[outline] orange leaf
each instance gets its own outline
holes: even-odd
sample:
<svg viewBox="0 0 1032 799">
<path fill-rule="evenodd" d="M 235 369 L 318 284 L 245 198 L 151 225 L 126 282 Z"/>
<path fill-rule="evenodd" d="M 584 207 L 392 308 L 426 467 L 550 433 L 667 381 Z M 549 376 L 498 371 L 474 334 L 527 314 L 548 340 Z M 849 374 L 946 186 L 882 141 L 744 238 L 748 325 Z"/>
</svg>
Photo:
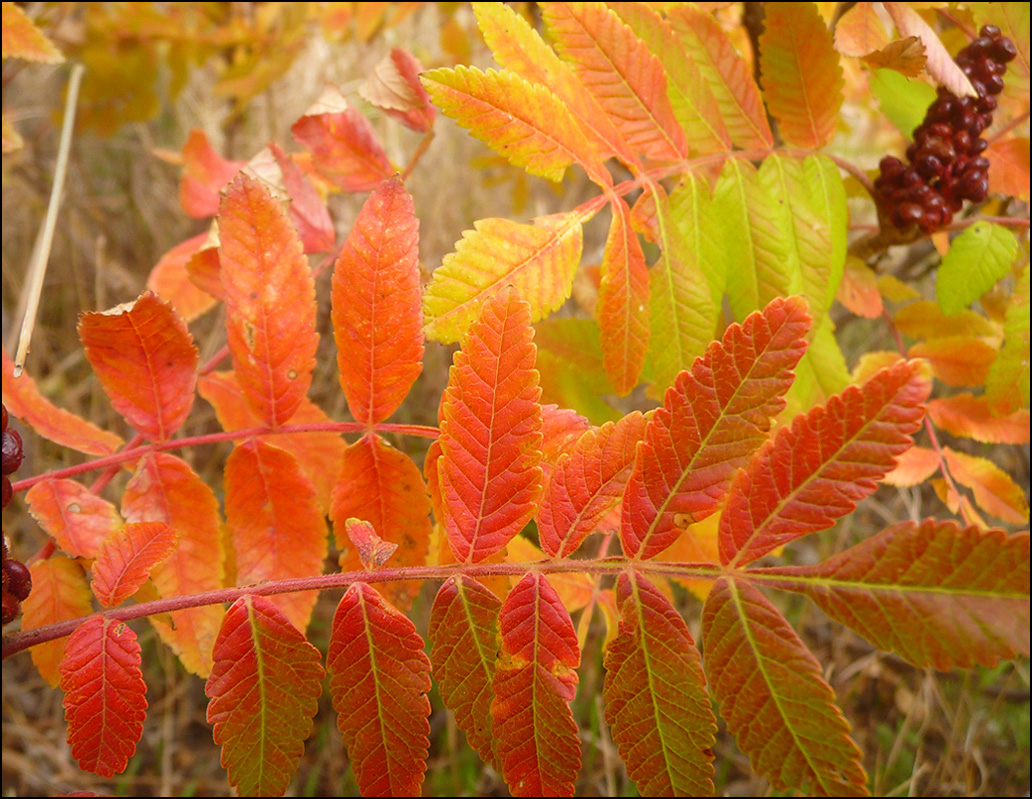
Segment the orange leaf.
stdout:
<svg viewBox="0 0 1032 799">
<path fill-rule="evenodd" d="M 342 249 L 333 273 L 332 316 L 341 384 L 354 419 L 370 427 L 386 419 L 400 406 L 422 369 L 423 343 L 420 278 L 418 258 L 418 222 L 411 197 L 406 191 L 400 177 L 396 176 L 380 185 L 365 203 Z"/>
<path fill-rule="evenodd" d="M 989 373 L 990 368 L 998 353 L 996 349 L 981 339 L 970 336 L 957 335 L 939 338 L 924 342 L 919 342 L 910 347 L 907 355 L 911 358 L 923 358 L 928 361 L 935 376 L 947 385 L 956 386 L 978 386 L 984 383 Z"/>
<path fill-rule="evenodd" d="M 697 359 L 691 370 L 682 372 L 647 425 L 624 495 L 620 535 L 625 554 L 637 558 L 651 558 L 671 545 L 687 524 L 715 513 L 735 473 L 768 435 L 774 418 L 785 406 L 784 395 L 792 384 L 793 369 L 805 351 L 805 337 L 811 323 L 802 298 L 773 300 L 764 311 L 752 314 L 742 325 L 730 325 L 721 343 L 712 343 L 703 357 Z"/>
<path fill-rule="evenodd" d="M 1028 202 L 1030 185 L 1030 142 L 1028 137 L 1015 137 L 996 141 L 989 145 L 983 154 L 990 162 L 989 177 L 989 191 L 1019 198 Z"/>
<path fill-rule="evenodd" d="M 684 135 L 674 116 L 666 91 L 666 76 L 659 61 L 642 41 L 604 3 L 545 3 L 543 7 L 543 16 L 561 56 L 573 65 L 573 69 L 584 85 L 614 122 L 621 136 L 634 151 L 654 160 L 677 160 L 685 156 L 687 147 Z"/>
<path fill-rule="evenodd" d="M 411 129 L 423 133 L 428 133 L 432 130 L 437 110 L 431 105 L 429 96 L 419 81 L 419 74 L 424 71 L 422 64 L 407 50 L 396 47 L 373 68 L 372 73 L 359 90 L 362 97 Z"/>
<path fill-rule="evenodd" d="M 371 571 L 385 564 L 398 548 L 397 544 L 388 542 L 381 538 L 369 522 L 352 518 L 348 518 L 345 523 L 345 528 L 348 538 L 357 551 L 359 559 L 365 569 Z"/>
<path fill-rule="evenodd" d="M 118 306 L 106 312 L 80 314 L 78 330 L 88 360 L 115 408 L 129 424 L 145 436 L 156 441 L 167 441 L 186 419 L 194 401 L 198 352 L 185 323 L 171 306 L 150 292 L 144 292 L 134 303 Z"/>
<path fill-rule="evenodd" d="M 475 563 L 498 551 L 533 517 L 541 490 L 541 407 L 529 306 L 507 287 L 486 302 L 478 321 L 473 324 L 460 352 L 456 352 L 441 403 L 439 479 L 448 538 L 457 560 Z"/>
<path fill-rule="evenodd" d="M 747 149 L 772 147 L 774 141 L 758 88 L 753 78 L 751 66 L 740 55 L 726 32 L 712 16 L 688 4 L 679 4 L 670 11 L 669 20 L 684 47 L 710 87 L 719 108 L 732 142 L 735 146 Z"/>
<path fill-rule="evenodd" d="M 55 555 L 47 559 L 34 561 L 29 567 L 32 578 L 32 591 L 22 605 L 22 631 L 26 632 L 54 623 L 81 618 L 91 613 L 93 609 L 91 592 L 82 569 L 78 563 L 62 555 Z M 64 658 L 68 641 L 66 637 L 33 646 L 30 651 L 33 662 L 43 678 L 53 687 L 58 687 L 61 680 L 59 667 Z"/>
<path fill-rule="evenodd" d="M 218 256 L 218 244 L 212 242 L 212 238 L 209 234 L 208 240 L 203 247 L 196 251 L 187 261 L 186 270 L 190 280 L 193 284 L 219 302 L 225 302 L 225 292 L 221 279 L 221 268 Z M 213 227 L 217 226 L 213 220 Z"/>
<path fill-rule="evenodd" d="M 65 692 L 64 705 L 72 756 L 78 760 L 81 768 L 107 778 L 124 772 L 142 734 L 147 705 L 145 697 L 146 689 L 140 667 L 141 651 L 134 632 L 124 623 L 98 615 L 82 623 L 69 638 L 66 655 L 61 665 L 61 687 Z"/>
<path fill-rule="evenodd" d="M 892 69 L 909 78 L 918 77 L 924 70 L 926 61 L 924 44 L 916 36 L 911 36 L 891 42 L 883 48 L 865 55 L 863 61 L 874 69 L 883 68 Z"/>
<path fill-rule="evenodd" d="M 506 783 L 514 796 L 572 796 L 581 761 L 577 727 L 569 704 L 575 696 L 580 652 L 570 616 L 544 575 L 532 573 L 526 575 L 511 591 L 501 607 L 498 621 L 500 640 L 491 710 L 496 751 Z"/>
<path fill-rule="evenodd" d="M 722 563 L 743 566 L 800 537 L 832 526 L 836 520 L 854 510 L 856 502 L 874 492 L 879 481 L 896 466 L 896 457 L 913 445 L 910 436 L 920 426 L 931 383 L 918 362 L 904 362 L 883 370 L 861 386 L 850 386 L 827 403 L 795 418 L 791 427 L 783 427 L 757 451 L 748 466 L 734 476 L 720 520 L 720 551 Z"/>
<path fill-rule="evenodd" d="M 122 521 L 115 507 L 109 502 L 75 481 L 63 479 L 57 480 L 47 478 L 33 486 L 27 493 L 25 498 L 29 512 L 46 533 L 53 537 L 62 550 L 74 557 L 95 558 L 104 541 L 121 526 Z"/>
<path fill-rule="evenodd" d="M 984 316 L 966 309 L 950 315 L 945 315 L 936 301 L 922 300 L 909 304 L 898 311 L 893 320 L 896 326 L 903 334 L 916 339 L 932 339 L 953 336 L 992 337 L 995 333 L 993 326 Z"/>
<path fill-rule="evenodd" d="M 494 754 L 494 739 L 491 733 L 492 720 L 490 710 L 493 693 L 492 685 L 497 649 L 497 624 L 501 601 L 488 589 L 474 579 L 460 575 L 448 579 L 440 588 L 432 607 L 428 636 L 431 643 L 431 660 L 445 706 L 453 711 L 457 725 L 466 733 L 470 744 L 480 755 L 482 759 L 500 771 L 501 766 Z"/>
<path fill-rule="evenodd" d="M 843 99 L 843 76 L 838 54 L 834 50 L 831 34 L 813 3 L 779 3 L 766 7 L 765 29 L 760 38 L 760 62 L 764 95 L 771 113 L 778 121 L 780 133 L 788 143 L 807 148 L 819 148 L 828 142 L 835 132 Z"/>
<path fill-rule="evenodd" d="M 901 2 L 888 2 L 883 5 L 904 37 L 916 36 L 924 43 L 927 60 L 926 69 L 930 76 L 956 96 L 978 96 L 970 82 L 955 62 L 938 37 L 916 10 Z"/>
<path fill-rule="evenodd" d="M 896 466 L 882 478 L 883 482 L 897 486 L 910 486 L 919 485 L 929 478 L 939 469 L 940 461 L 938 453 L 931 449 L 917 446 L 913 446 L 898 456 Z"/>
<path fill-rule="evenodd" d="M 616 584 L 621 618 L 618 634 L 607 650 L 605 658 L 606 675 L 603 691 L 606 718 L 630 777 L 637 782 L 640 794 L 648 796 L 704 796 L 713 794 L 712 747 L 715 741 L 716 725 L 701 666 L 701 658 L 683 618 L 645 577 L 623 573 Z"/>
<path fill-rule="evenodd" d="M 188 215 L 195 218 L 203 218 L 213 216 L 218 212 L 221 191 L 246 163 L 223 159 L 211 146 L 205 134 L 197 128 L 190 133 L 182 151 L 182 159 L 184 170 L 179 189 L 180 204 Z"/>
<path fill-rule="evenodd" d="M 151 578 L 160 596 L 165 598 L 223 588 L 223 553 L 217 502 L 212 491 L 184 461 L 165 453 L 144 455 L 122 496 L 122 513 L 127 522 L 164 522 L 178 531 L 180 536 L 176 549 L 169 558 L 152 570 Z M 222 606 L 208 606 L 171 612 L 173 626 L 155 616 L 149 618 L 161 637 L 176 652 L 186 669 L 205 678 L 211 670 L 211 652 L 223 615 Z"/>
<path fill-rule="evenodd" d="M 602 520 L 618 505 L 634 464 L 636 448 L 644 433 L 646 418 L 638 412 L 631 412 L 618 423 L 609 423 L 584 433 L 570 451 L 560 459 L 546 486 L 537 517 L 538 528 L 542 549 L 552 558 L 568 557 L 576 550 L 587 535 L 598 530 Z"/>
<path fill-rule="evenodd" d="M 171 304 L 184 321 L 190 322 L 199 317 L 216 304 L 216 300 L 211 294 L 201 289 L 193 282 L 187 269 L 187 264 L 208 240 L 208 233 L 202 233 L 176 245 L 161 257 L 148 276 L 147 289 Z"/>
<path fill-rule="evenodd" d="M 631 212 L 624 198 L 617 198 L 611 205 L 613 216 L 603 255 L 601 283 L 596 314 L 601 332 L 601 343 L 604 366 L 616 392 L 622 396 L 628 394 L 638 382 L 648 348 L 650 336 L 648 312 L 649 300 L 649 275 L 641 245 L 631 223 Z"/>
<path fill-rule="evenodd" d="M 758 774 L 768 777 L 775 791 L 795 786 L 806 793 L 835 796 L 866 795 L 866 780 L 860 750 L 849 736 L 849 725 L 835 703 L 833 690 L 822 677 L 822 667 L 779 611 L 752 584 L 720 578 L 706 600 L 702 620 L 702 641 L 707 675 L 728 728 Z"/>
<path fill-rule="evenodd" d="M 235 447 L 226 462 L 224 477 L 226 522 L 234 549 L 237 580 L 240 585 L 319 575 L 328 550 L 326 522 L 315 500 L 315 491 L 291 454 L 259 439 L 251 438 Z M 306 629 L 318 594 L 312 590 L 274 596 L 269 599 L 300 631 Z"/>
<path fill-rule="evenodd" d="M 167 558 L 175 549 L 178 532 L 163 522 L 127 523 L 105 541 L 92 568 L 92 590 L 103 606 L 108 607 L 116 606 L 134 594 L 149 577 L 153 567 Z"/>
<path fill-rule="evenodd" d="M 289 452 L 295 457 L 308 478 L 316 488 L 319 505 L 324 511 L 329 510 L 331 493 L 336 482 L 340 462 L 347 445 L 339 434 L 330 432 L 305 432 L 262 436 L 263 440 Z M 215 409 L 220 425 L 228 431 L 261 427 L 263 422 L 250 407 L 234 373 L 230 372 L 212 372 L 199 378 L 198 391 Z M 321 409 L 305 396 L 291 420 L 295 424 L 322 424 L 333 421 Z"/>
<path fill-rule="evenodd" d="M 1028 444 L 1030 437 L 1030 414 L 1028 409 L 1019 409 L 1005 415 L 993 415 L 986 397 L 975 397 L 967 392 L 945 398 L 932 400 L 928 404 L 928 413 L 934 424 L 953 435 L 972 438 L 980 442 L 993 443 Z"/>
<path fill-rule="evenodd" d="M 866 2 L 857 2 L 839 19 L 835 27 L 835 47 L 842 55 L 857 57 L 879 50 L 889 44 L 890 39 L 884 25 L 874 9 L 874 3 Z"/>
<path fill-rule="evenodd" d="M 226 320 L 228 343 L 233 356 L 234 370 L 249 402 L 265 423 L 275 427 L 286 423 L 297 409 L 311 382 L 318 339 L 313 279 L 298 238 L 281 208 L 262 184 L 241 173 L 227 189 L 219 212 L 221 277 L 226 294 Z"/>
<path fill-rule="evenodd" d="M 291 199 L 288 218 L 300 236 L 305 254 L 331 251 L 335 241 L 335 232 L 332 218 L 324 201 L 310 179 L 293 158 L 289 157 L 275 142 L 270 142 L 269 148 L 282 172 L 284 186 Z"/>
<path fill-rule="evenodd" d="M 333 184 L 345 192 L 357 192 L 370 191 L 395 172 L 372 126 L 366 118 L 355 109 L 347 106 L 339 92 L 333 91 L 291 127 L 295 139 L 310 150 L 318 172 Z"/>
<path fill-rule="evenodd" d="M 1014 524 L 1027 524 L 1029 517 L 1029 507 L 1025 492 L 1009 475 L 989 460 L 944 447 L 943 452 L 951 474 L 956 481 L 972 489 L 977 503 L 982 509 L 1007 522 Z"/>
<path fill-rule="evenodd" d="M 65 58 L 58 48 L 38 29 L 33 21 L 15 2 L 4 2 L 2 8 L 2 59 L 19 58 L 34 62 L 55 64 L 63 62 Z"/>
<path fill-rule="evenodd" d="M 304 752 L 304 740 L 311 735 L 324 675 L 320 654 L 273 604 L 267 597 L 247 596 L 239 598 L 226 614 L 214 647 L 214 666 L 204 688 L 210 700 L 206 718 L 213 726 L 214 743 L 222 746 L 221 763 L 228 773 L 229 780 L 241 796 L 278 796 L 285 792 Z"/>
<path fill-rule="evenodd" d="M 846 259 L 843 277 L 838 290 L 837 299 L 849 310 L 858 316 L 871 319 L 877 318 L 881 315 L 883 307 L 882 299 L 877 287 L 877 279 L 874 271 L 858 258 L 850 256 Z"/>
<path fill-rule="evenodd" d="M 346 449 L 335 473 L 339 475 L 333 494 L 330 511 L 337 546 L 341 550 L 340 565 L 344 571 L 358 570 L 361 562 L 359 552 L 352 544 L 346 532 L 347 520 L 353 517 L 369 522 L 386 541 L 398 546 L 392 562 L 395 567 L 426 565 L 431 532 L 430 509 L 426 486 L 415 463 L 404 453 L 391 447 L 376 436 L 366 436 Z M 383 588 L 384 593 L 400 606 L 408 608 L 422 586 L 421 580 L 387 583 Z"/>
<path fill-rule="evenodd" d="M 344 740 L 359 789 L 363 795 L 420 796 L 428 751 L 430 704 L 426 695 L 431 688 L 430 663 L 424 651 L 424 644 L 411 621 L 391 606 L 369 584 L 357 583 L 350 587 L 340 602 L 333 620 L 327 660 L 333 706 L 338 715 L 338 727 Z"/>
<path fill-rule="evenodd" d="M 107 455 L 116 451 L 123 443 L 121 437 L 114 433 L 103 429 L 66 410 L 57 407 L 42 395 L 31 376 L 25 371 L 18 378 L 13 377 L 14 364 L 5 348 L 2 353 L 2 400 L 10 415 L 25 423 L 39 435 L 60 445 L 91 455 Z"/>
</svg>

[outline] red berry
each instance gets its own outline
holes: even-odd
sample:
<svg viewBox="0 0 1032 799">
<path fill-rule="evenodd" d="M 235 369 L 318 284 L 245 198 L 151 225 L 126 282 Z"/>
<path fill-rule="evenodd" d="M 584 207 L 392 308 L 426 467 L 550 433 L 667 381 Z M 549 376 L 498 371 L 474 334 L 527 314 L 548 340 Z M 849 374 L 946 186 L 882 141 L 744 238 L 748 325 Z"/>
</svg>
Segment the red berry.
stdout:
<svg viewBox="0 0 1032 799">
<path fill-rule="evenodd" d="M 2 567 L 7 578 L 8 591 L 20 601 L 24 601 L 29 596 L 32 586 L 32 582 L 31 573 L 27 566 L 19 561 L 8 559 Z"/>
<path fill-rule="evenodd" d="M 3 475 L 8 475 L 16 471 L 21 464 L 23 457 L 21 436 L 15 430 L 10 429 L 3 432 L 2 441 L 2 469 Z"/>
</svg>

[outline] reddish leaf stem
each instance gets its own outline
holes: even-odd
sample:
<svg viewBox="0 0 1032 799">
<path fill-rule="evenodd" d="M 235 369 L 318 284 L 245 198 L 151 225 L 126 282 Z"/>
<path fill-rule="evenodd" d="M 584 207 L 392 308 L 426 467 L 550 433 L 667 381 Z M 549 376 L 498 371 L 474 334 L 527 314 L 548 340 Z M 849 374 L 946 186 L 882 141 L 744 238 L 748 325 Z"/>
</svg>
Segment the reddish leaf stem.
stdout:
<svg viewBox="0 0 1032 799">
<path fill-rule="evenodd" d="M 3 659 L 33 646 L 70 635 L 84 621 L 99 614 L 123 622 L 148 616 L 203 606 L 233 602 L 245 595 L 268 596 L 301 591 L 345 588 L 355 582 L 376 583 L 408 579 L 441 580 L 460 574 L 477 578 L 496 576 L 520 576 L 532 571 L 545 574 L 580 573 L 599 575 L 617 575 L 630 565 L 623 557 L 592 560 L 541 561 L 533 563 L 453 564 L 442 566 L 384 568 L 374 571 L 354 571 L 241 586 L 151 601 L 47 625 L 32 630 L 13 633 L 3 637 Z M 714 563 L 680 563 L 645 561 L 634 563 L 634 571 L 655 576 L 680 578 L 691 577 L 715 580 L 724 570 Z"/>
</svg>

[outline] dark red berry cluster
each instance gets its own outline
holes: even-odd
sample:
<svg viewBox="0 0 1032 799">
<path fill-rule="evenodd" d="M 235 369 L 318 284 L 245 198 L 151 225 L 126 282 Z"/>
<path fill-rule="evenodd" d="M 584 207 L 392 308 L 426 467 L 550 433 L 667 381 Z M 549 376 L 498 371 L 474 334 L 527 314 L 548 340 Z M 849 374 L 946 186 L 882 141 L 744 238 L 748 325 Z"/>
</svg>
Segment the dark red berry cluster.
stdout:
<svg viewBox="0 0 1032 799">
<path fill-rule="evenodd" d="M 890 155 L 880 161 L 881 174 L 874 183 L 882 212 L 897 229 L 904 230 L 917 226 L 926 234 L 951 223 L 954 214 L 961 209 L 964 200 L 979 202 L 985 199 L 988 189 L 988 160 L 981 155 L 988 144 L 980 135 L 992 122 L 992 113 L 997 107 L 997 96 L 1003 89 L 1006 64 L 1016 57 L 1017 51 L 1013 43 L 994 26 L 983 26 L 980 35 L 958 54 L 955 60 L 978 93 L 978 97 L 957 97 L 941 86 L 922 124 L 914 131 L 913 142 L 907 149 L 908 166 Z"/>
<path fill-rule="evenodd" d="M 2 550 L 2 622 L 5 626 L 14 620 L 20 612 L 20 603 L 28 597 L 32 586 L 31 574 L 28 568 L 22 563 L 9 557 L 6 539 L 4 535 Z M 12 499 L 12 487 L 9 477 L 21 464 L 23 458 L 22 443 L 20 436 L 14 429 L 8 429 L 8 414 L 5 406 L 2 410 L 2 496 L 4 509 Z"/>
</svg>

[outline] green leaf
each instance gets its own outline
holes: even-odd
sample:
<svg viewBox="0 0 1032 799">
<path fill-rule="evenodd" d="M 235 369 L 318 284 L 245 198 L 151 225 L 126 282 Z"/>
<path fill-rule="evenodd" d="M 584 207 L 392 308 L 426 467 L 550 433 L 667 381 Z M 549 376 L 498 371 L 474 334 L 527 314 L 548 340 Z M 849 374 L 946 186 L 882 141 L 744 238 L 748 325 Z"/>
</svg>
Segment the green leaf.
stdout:
<svg viewBox="0 0 1032 799">
<path fill-rule="evenodd" d="M 909 139 L 914 129 L 922 123 L 926 110 L 936 98 L 936 90 L 930 84 L 915 80 L 910 80 L 898 72 L 887 68 L 875 70 L 869 80 L 869 86 L 886 117 Z"/>
<path fill-rule="evenodd" d="M 937 302 L 945 314 L 953 314 L 962 310 L 980 297 L 1008 273 L 1018 250 L 1018 242 L 1013 233 L 1006 228 L 986 221 L 978 221 L 954 240 L 938 271 L 936 293 Z"/>
<path fill-rule="evenodd" d="M 1030 400 L 1030 369 L 1029 362 L 1030 340 L 1030 266 L 1026 263 L 1021 279 L 1016 287 L 1012 303 L 1007 309 L 1004 327 L 1004 344 L 992 366 L 986 382 L 986 394 L 995 413 L 1007 413 L 1022 406 L 1028 407 Z"/>
</svg>

